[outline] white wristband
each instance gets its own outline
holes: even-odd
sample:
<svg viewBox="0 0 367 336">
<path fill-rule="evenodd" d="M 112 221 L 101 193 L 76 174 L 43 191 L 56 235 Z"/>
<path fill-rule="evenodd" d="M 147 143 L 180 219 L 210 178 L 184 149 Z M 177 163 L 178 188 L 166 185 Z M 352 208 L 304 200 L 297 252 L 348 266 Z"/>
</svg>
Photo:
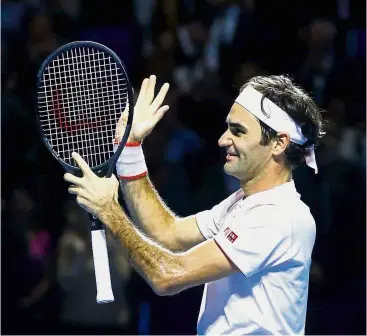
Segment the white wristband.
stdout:
<svg viewBox="0 0 367 336">
<path fill-rule="evenodd" d="M 147 168 L 142 148 L 141 143 L 135 142 L 127 142 L 121 154 L 116 163 L 116 168 L 117 174 L 120 179 L 127 180 L 132 180 L 140 178 L 147 175 Z M 118 144 L 115 140 L 114 145 L 114 151 L 116 151 L 118 147 Z"/>
</svg>

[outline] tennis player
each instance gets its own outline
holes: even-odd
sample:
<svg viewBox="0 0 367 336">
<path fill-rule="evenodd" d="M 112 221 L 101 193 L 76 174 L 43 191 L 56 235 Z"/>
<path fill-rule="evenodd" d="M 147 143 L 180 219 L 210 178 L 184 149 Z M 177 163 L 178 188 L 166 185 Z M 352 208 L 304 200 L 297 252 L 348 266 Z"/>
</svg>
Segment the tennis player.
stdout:
<svg viewBox="0 0 367 336">
<path fill-rule="evenodd" d="M 197 328 L 197 334 L 234 334 L 238 335 L 291 334 L 304 334 L 307 303 L 310 263 L 315 239 L 315 222 L 307 206 L 301 201 L 292 179 L 292 170 L 304 162 L 318 172 L 314 154 L 314 145 L 322 134 L 322 118 L 319 110 L 310 97 L 293 83 L 289 78 L 282 76 L 254 77 L 242 87 L 227 117 L 227 129 L 219 140 L 219 145 L 227 150 L 225 172 L 239 179 L 241 188 L 219 204 L 210 209 L 186 218 L 178 218 L 164 203 L 149 180 L 141 143 L 169 108 L 161 105 L 170 86 L 165 83 L 154 100 L 155 75 L 143 81 L 135 109 L 134 124 L 128 143 L 117 162 L 117 170 L 132 219 L 128 218 L 117 201 L 118 183 L 116 177 L 98 178 L 78 154 L 73 153 L 74 158 L 84 173 L 82 179 L 66 173 L 65 179 L 73 184 L 69 189 L 69 193 L 77 195 L 77 203 L 105 223 L 119 238 L 129 261 L 158 295 L 172 295 L 191 287 L 205 284 Z M 120 120 L 117 132 L 117 140 L 122 133 L 124 121 Z"/>
</svg>

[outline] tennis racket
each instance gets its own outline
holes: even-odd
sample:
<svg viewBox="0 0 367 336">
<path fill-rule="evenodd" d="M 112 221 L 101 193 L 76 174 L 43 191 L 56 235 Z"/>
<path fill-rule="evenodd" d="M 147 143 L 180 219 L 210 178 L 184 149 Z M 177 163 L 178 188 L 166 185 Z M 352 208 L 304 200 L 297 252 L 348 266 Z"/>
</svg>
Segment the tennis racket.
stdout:
<svg viewBox="0 0 367 336">
<path fill-rule="evenodd" d="M 133 118 L 133 91 L 124 64 L 115 53 L 105 46 L 94 42 L 86 41 L 79 41 L 66 44 L 57 49 L 44 61 L 37 75 L 37 119 L 42 140 L 51 153 L 67 172 L 81 176 L 81 171 L 72 158 L 71 153 L 74 151 L 80 154 L 98 176 L 111 176 L 118 158 L 126 143 L 131 129 Z M 114 301 L 111 282 L 105 231 L 101 222 L 90 214 L 91 222 L 91 237 L 95 272 L 98 303 L 105 303 Z M 117 123 L 122 113 L 127 113 L 127 125 L 118 148 L 114 153 L 113 142 Z"/>
</svg>

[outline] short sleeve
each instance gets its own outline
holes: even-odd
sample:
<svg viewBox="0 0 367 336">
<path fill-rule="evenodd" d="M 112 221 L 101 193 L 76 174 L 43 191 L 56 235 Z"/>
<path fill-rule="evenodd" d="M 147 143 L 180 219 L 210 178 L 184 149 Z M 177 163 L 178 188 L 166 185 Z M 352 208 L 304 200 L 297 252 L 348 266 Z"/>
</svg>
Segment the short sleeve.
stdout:
<svg viewBox="0 0 367 336">
<path fill-rule="evenodd" d="M 217 243 L 230 260 L 237 266 L 247 278 L 269 267 L 278 265 L 290 258 L 290 250 L 292 242 L 292 223 L 284 213 L 284 209 L 271 205 L 262 205 L 254 208 L 243 215 L 239 215 L 234 218 L 228 218 L 225 223 L 222 229 L 214 238 Z"/>
<path fill-rule="evenodd" d="M 231 195 L 220 203 L 212 208 L 213 209 L 203 211 L 196 214 L 196 219 L 199 229 L 204 237 L 207 239 L 211 239 L 212 238 L 219 233 L 219 231 L 222 225 L 223 221 L 232 205 L 242 197 L 242 191 L 240 190 Z"/>
</svg>

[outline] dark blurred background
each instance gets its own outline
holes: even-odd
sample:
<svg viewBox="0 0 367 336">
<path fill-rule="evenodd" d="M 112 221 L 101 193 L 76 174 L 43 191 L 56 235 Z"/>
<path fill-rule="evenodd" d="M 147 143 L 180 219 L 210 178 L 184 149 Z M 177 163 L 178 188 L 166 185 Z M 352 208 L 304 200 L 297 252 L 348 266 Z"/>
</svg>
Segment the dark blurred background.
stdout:
<svg viewBox="0 0 367 336">
<path fill-rule="evenodd" d="M 216 141 L 225 129 L 225 118 L 240 86 L 248 79 L 256 75 L 285 73 L 291 76 L 312 95 L 324 112 L 327 134 L 323 139 L 316 154 L 320 172 L 316 176 L 306 167 L 299 168 L 294 175 L 296 185 L 317 221 L 317 239 L 313 255 L 306 334 L 366 334 L 366 245 L 366 79 L 366 2 L 356 0 L 271 0 L 45 0 L 11 1 L 1 1 L 2 155 L 2 319 L 1 334 L 195 334 L 202 285 L 172 297 L 157 297 L 120 255 L 118 242 L 109 240 L 110 261 L 116 302 L 98 306 L 95 301 L 95 283 L 87 216 L 67 194 L 67 186 L 62 179 L 63 171 L 40 141 L 35 121 L 36 72 L 47 55 L 60 45 L 74 40 L 90 40 L 102 43 L 114 50 L 124 61 L 137 92 L 145 75 L 156 74 L 161 84 L 167 80 L 173 85 L 167 100 L 172 108 L 145 142 L 145 152 L 151 178 L 164 200 L 178 215 L 185 216 L 211 207 L 238 188 L 238 182 L 223 173 L 224 156 Z"/>
</svg>

